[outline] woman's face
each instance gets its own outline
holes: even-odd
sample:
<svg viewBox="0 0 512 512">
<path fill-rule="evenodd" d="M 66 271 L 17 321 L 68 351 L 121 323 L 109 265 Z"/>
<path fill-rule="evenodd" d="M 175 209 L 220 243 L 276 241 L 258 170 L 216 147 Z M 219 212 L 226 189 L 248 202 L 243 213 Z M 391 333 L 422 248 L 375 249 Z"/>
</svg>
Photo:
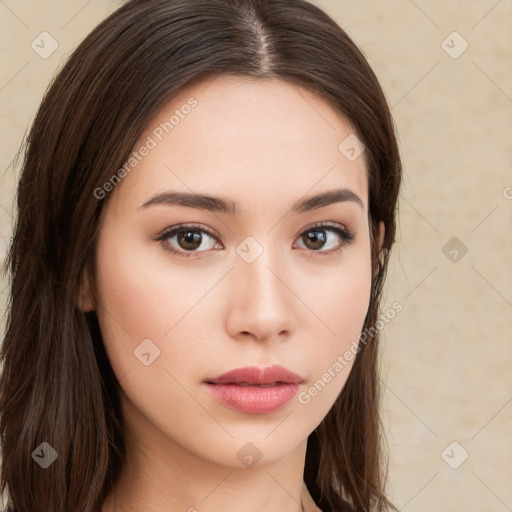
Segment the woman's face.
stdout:
<svg viewBox="0 0 512 512">
<path fill-rule="evenodd" d="M 128 424 L 141 440 L 157 436 L 162 450 L 179 450 L 220 465 L 234 467 L 275 462 L 296 451 L 326 415 L 342 389 L 352 367 L 356 344 L 369 305 L 371 276 L 367 181 L 364 156 L 349 124 L 321 100 L 304 89 L 278 81 L 251 81 L 241 78 L 223 77 L 186 89 L 158 113 L 141 136 L 119 182 L 111 191 L 102 221 L 97 248 L 98 302 L 91 305 L 97 312 L 106 350 L 122 389 L 123 411 Z M 220 384 L 211 383 L 225 372 L 246 367 L 257 368 Z M 298 383 L 291 383 L 285 374 L 261 370 L 277 364 L 298 376 Z"/>
</svg>

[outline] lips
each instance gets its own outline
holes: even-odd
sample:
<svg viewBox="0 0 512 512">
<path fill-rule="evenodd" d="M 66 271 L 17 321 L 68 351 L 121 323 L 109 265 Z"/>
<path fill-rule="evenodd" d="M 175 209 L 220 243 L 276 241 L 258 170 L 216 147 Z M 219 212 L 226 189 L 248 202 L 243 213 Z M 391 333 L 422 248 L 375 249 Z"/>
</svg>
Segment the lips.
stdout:
<svg viewBox="0 0 512 512">
<path fill-rule="evenodd" d="M 214 384 L 234 384 L 250 386 L 269 386 L 286 383 L 291 384 L 298 384 L 304 381 L 301 377 L 289 370 L 279 365 L 262 368 L 254 367 L 248 367 L 235 369 L 223 374 L 218 377 L 206 380 L 206 382 Z"/>
<path fill-rule="evenodd" d="M 281 366 L 275 365 L 267 368 L 248 367 L 232 370 L 218 377 L 205 380 L 206 385 L 211 395 L 224 405 L 240 412 L 252 414 L 263 414 L 273 412 L 281 408 L 295 396 L 303 380 L 300 376 Z"/>
</svg>

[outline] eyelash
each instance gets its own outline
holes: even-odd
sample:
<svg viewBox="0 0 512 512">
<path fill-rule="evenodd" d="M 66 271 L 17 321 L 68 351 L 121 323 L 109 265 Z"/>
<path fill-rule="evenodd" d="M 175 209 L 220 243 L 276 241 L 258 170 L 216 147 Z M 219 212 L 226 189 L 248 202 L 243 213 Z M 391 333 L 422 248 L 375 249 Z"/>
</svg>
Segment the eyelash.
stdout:
<svg viewBox="0 0 512 512">
<path fill-rule="evenodd" d="M 298 239 L 311 231 L 330 231 L 335 233 L 341 238 L 341 242 L 338 248 L 332 249 L 328 251 L 320 251 L 308 250 L 315 255 L 328 256 L 339 253 L 342 249 L 353 241 L 355 237 L 355 233 L 334 222 L 321 222 L 309 227 L 298 235 Z M 209 251 L 179 251 L 172 248 L 167 242 L 168 239 L 180 232 L 188 230 L 198 232 L 202 232 L 207 234 L 214 239 L 218 241 L 218 236 L 214 231 L 204 226 L 193 224 L 183 224 L 167 229 L 155 239 L 163 245 L 164 249 L 179 256 L 187 258 L 196 257 L 195 254 Z"/>
</svg>

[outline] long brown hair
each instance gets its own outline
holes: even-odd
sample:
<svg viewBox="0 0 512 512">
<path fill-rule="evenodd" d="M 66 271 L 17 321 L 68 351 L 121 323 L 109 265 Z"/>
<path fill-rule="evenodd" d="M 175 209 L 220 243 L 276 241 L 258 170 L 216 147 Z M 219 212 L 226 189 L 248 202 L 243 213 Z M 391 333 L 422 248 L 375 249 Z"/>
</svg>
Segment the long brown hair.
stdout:
<svg viewBox="0 0 512 512">
<path fill-rule="evenodd" d="M 382 448 L 377 359 L 378 333 L 375 327 L 390 249 L 395 239 L 395 213 L 401 176 L 401 163 L 391 114 L 379 82 L 363 55 L 346 33 L 322 10 L 304 0 L 130 0 L 100 24 L 76 49 L 47 91 L 27 139 L 17 194 L 17 221 L 7 260 L 10 286 L 6 332 L 0 354 L 3 370 L 0 383 L 1 491 L 8 494 L 8 505 L 17 512 L 97 512 L 121 472 L 125 452 L 119 398 L 119 384 L 107 358 L 95 312 L 83 313 L 77 306 L 77 294 L 86 271 L 94 278 L 95 246 L 100 217 L 109 196 L 99 201 L 93 194 L 124 164 L 140 134 L 160 108 L 187 85 L 222 74 L 284 80 L 317 93 L 351 122 L 359 139 L 364 143 L 369 185 L 369 216 L 372 245 L 373 282 L 370 305 L 363 328 L 371 333 L 365 343 L 361 343 L 350 376 L 331 410 L 308 439 L 304 479 L 313 498 L 324 511 L 357 510 L 386 510 L 393 507 L 385 496 L 385 459 Z M 58 458 L 44 471 L 33 459 L 33 453 L 45 441 L 58 453 Z M 376 244 L 380 220 L 386 225 L 383 249 L 379 254 Z"/>
</svg>

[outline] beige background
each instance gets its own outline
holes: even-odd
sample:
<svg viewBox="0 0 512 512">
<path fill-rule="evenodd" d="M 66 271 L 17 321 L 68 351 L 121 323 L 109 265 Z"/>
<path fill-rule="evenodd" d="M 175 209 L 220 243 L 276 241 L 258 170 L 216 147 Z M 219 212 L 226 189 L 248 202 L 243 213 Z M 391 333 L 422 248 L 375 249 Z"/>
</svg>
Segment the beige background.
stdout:
<svg viewBox="0 0 512 512">
<path fill-rule="evenodd" d="M 405 173 L 400 203 L 399 241 L 392 258 L 383 311 L 398 300 L 404 308 L 384 329 L 383 371 L 384 387 L 384 421 L 390 449 L 390 497 L 405 512 L 443 511 L 500 512 L 512 509 L 512 143 L 512 0 L 390 0 L 320 0 L 315 2 L 332 15 L 363 50 L 385 89 L 397 125 Z M 1 134 L 0 252 L 3 258 L 10 235 L 15 183 L 19 168 L 11 164 L 50 79 L 79 41 L 101 20 L 119 5 L 119 1 L 90 0 L 0 0 L 2 66 L 0 70 Z M 43 60 L 30 46 L 43 30 L 50 33 L 60 46 L 51 56 Z M 0 282 L 2 311 L 6 302 L 6 279 Z M 456 470 L 449 466 L 458 465 L 466 451 L 469 456 Z M 452 237 L 459 239 L 443 250 Z"/>
</svg>

